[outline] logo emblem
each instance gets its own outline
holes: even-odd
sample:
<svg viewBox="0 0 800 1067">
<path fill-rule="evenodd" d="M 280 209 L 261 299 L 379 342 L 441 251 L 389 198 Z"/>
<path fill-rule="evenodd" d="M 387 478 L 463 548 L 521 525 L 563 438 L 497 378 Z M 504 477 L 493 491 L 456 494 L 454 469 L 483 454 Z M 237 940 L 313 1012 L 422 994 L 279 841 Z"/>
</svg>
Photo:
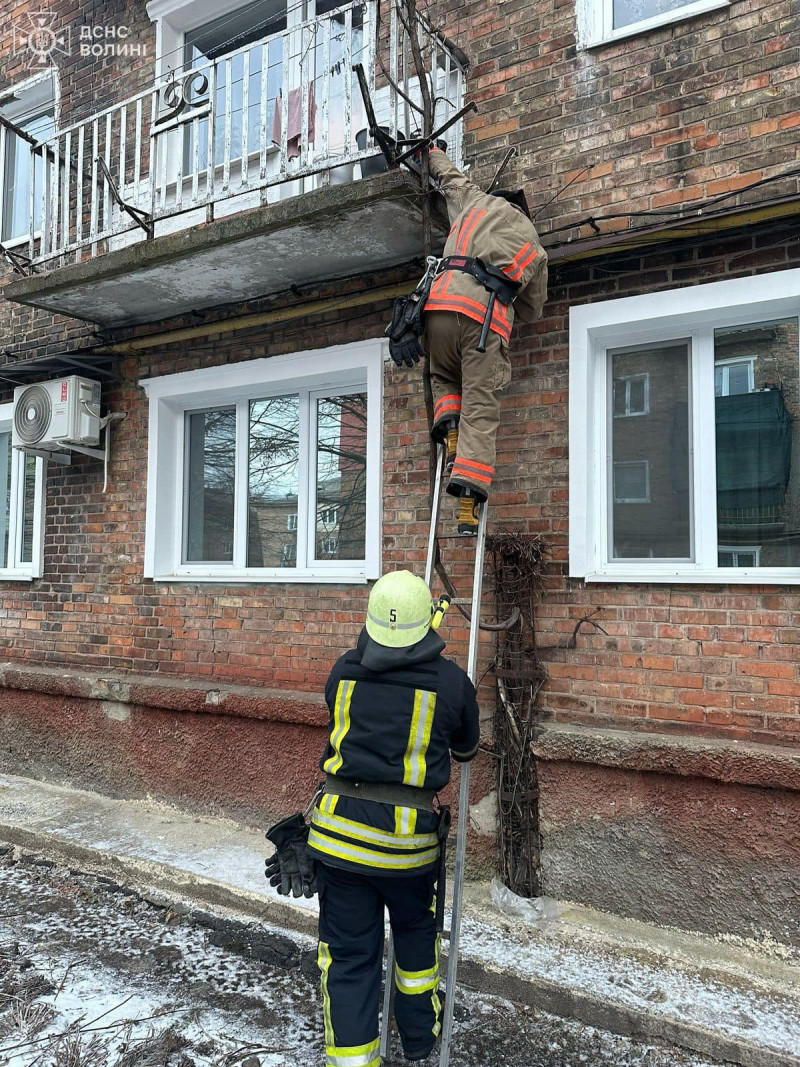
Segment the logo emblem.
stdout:
<svg viewBox="0 0 800 1067">
<path fill-rule="evenodd" d="M 14 50 L 15 54 L 27 51 L 31 53 L 34 61 L 40 65 L 49 64 L 54 54 L 70 55 L 70 28 L 56 28 L 56 15 L 48 10 L 28 13 L 28 25 L 20 27 L 14 26 Z"/>
</svg>

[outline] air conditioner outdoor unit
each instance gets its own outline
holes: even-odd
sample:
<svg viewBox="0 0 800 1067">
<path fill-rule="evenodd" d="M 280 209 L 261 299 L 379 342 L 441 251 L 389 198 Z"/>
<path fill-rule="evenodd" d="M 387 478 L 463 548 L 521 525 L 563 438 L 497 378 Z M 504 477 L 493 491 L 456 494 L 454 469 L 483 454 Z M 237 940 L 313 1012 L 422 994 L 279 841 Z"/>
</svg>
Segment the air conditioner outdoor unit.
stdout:
<svg viewBox="0 0 800 1067">
<path fill-rule="evenodd" d="M 77 447 L 98 446 L 100 438 L 101 423 L 100 412 L 101 387 L 99 382 L 74 375 L 52 381 L 17 387 L 14 392 L 14 415 L 12 433 L 12 445 L 19 449 L 57 451 Z"/>
</svg>

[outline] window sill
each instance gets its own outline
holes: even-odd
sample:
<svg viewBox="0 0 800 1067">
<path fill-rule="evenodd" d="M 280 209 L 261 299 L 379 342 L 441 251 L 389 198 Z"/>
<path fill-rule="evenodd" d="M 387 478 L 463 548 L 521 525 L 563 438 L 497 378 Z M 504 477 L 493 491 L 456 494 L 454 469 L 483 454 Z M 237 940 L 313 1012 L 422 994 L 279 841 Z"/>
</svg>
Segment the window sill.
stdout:
<svg viewBox="0 0 800 1067">
<path fill-rule="evenodd" d="M 332 584 L 363 585 L 367 583 L 368 579 L 365 571 L 316 571 L 293 572 L 288 570 L 256 574 L 252 572 L 207 573 L 195 572 L 191 573 L 161 574 L 152 577 L 152 582 L 173 584 L 179 582 L 202 584 L 208 583 L 237 585 L 248 584 Z"/>
<path fill-rule="evenodd" d="M 0 570 L 0 582 L 29 582 L 34 580 L 37 576 L 29 571 L 16 571 Z"/>
<path fill-rule="evenodd" d="M 740 568 L 686 571 L 674 568 L 668 569 L 643 568 L 636 571 L 627 568 L 619 571 L 607 570 L 591 572 L 584 575 L 571 575 L 572 578 L 580 578 L 588 584 L 597 583 L 625 583 L 648 584 L 662 583 L 679 584 L 756 585 L 800 585 L 800 569 L 752 569 Z"/>
<path fill-rule="evenodd" d="M 590 50 L 621 41 L 631 37 L 641 35 L 664 26 L 671 25 L 712 11 L 731 6 L 731 0 L 698 0 L 698 2 L 689 4 L 683 7 L 625 27 L 612 31 L 605 35 L 584 41 L 581 46 L 585 50 Z"/>
</svg>

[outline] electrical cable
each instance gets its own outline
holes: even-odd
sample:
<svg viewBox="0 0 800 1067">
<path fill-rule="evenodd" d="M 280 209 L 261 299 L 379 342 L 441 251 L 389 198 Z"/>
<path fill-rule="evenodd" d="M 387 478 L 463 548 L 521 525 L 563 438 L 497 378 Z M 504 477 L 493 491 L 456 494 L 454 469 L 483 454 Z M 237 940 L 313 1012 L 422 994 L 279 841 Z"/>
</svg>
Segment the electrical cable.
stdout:
<svg viewBox="0 0 800 1067">
<path fill-rule="evenodd" d="M 589 216 L 573 223 L 567 223 L 547 231 L 548 235 L 616 219 L 631 219 L 645 217 L 676 218 L 690 219 L 692 215 L 703 216 L 717 205 L 749 191 L 786 178 L 800 177 L 800 167 L 793 167 L 788 170 L 758 180 L 739 189 L 720 194 L 710 199 L 689 203 L 698 203 L 695 207 L 685 205 L 674 209 L 644 209 L 640 211 L 607 214 L 600 216 Z M 563 242 L 550 247 L 558 247 L 562 244 L 571 242 Z"/>
</svg>

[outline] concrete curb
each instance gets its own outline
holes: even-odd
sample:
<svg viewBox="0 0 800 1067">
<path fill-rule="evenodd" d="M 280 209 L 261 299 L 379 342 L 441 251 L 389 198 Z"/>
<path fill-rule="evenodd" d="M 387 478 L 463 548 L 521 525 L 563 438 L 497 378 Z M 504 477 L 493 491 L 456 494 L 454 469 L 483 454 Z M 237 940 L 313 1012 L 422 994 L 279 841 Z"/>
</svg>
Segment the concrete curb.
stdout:
<svg viewBox="0 0 800 1067">
<path fill-rule="evenodd" d="M 743 1040 L 716 1033 L 699 1026 L 639 1011 L 576 991 L 568 986 L 537 977 L 528 979 L 482 964 L 465 956 L 460 963 L 460 979 L 469 990 L 502 997 L 642 1041 L 681 1047 L 716 1060 L 746 1067 L 800 1067 L 800 1057 L 776 1052 Z M 310 910 L 284 902 L 277 903 L 253 893 L 155 861 L 137 859 L 59 839 L 49 833 L 0 824 L 0 841 L 77 870 L 133 886 L 144 897 L 161 902 L 173 900 L 192 901 L 205 908 L 220 908 L 302 935 L 316 937 L 316 915 Z"/>
</svg>

